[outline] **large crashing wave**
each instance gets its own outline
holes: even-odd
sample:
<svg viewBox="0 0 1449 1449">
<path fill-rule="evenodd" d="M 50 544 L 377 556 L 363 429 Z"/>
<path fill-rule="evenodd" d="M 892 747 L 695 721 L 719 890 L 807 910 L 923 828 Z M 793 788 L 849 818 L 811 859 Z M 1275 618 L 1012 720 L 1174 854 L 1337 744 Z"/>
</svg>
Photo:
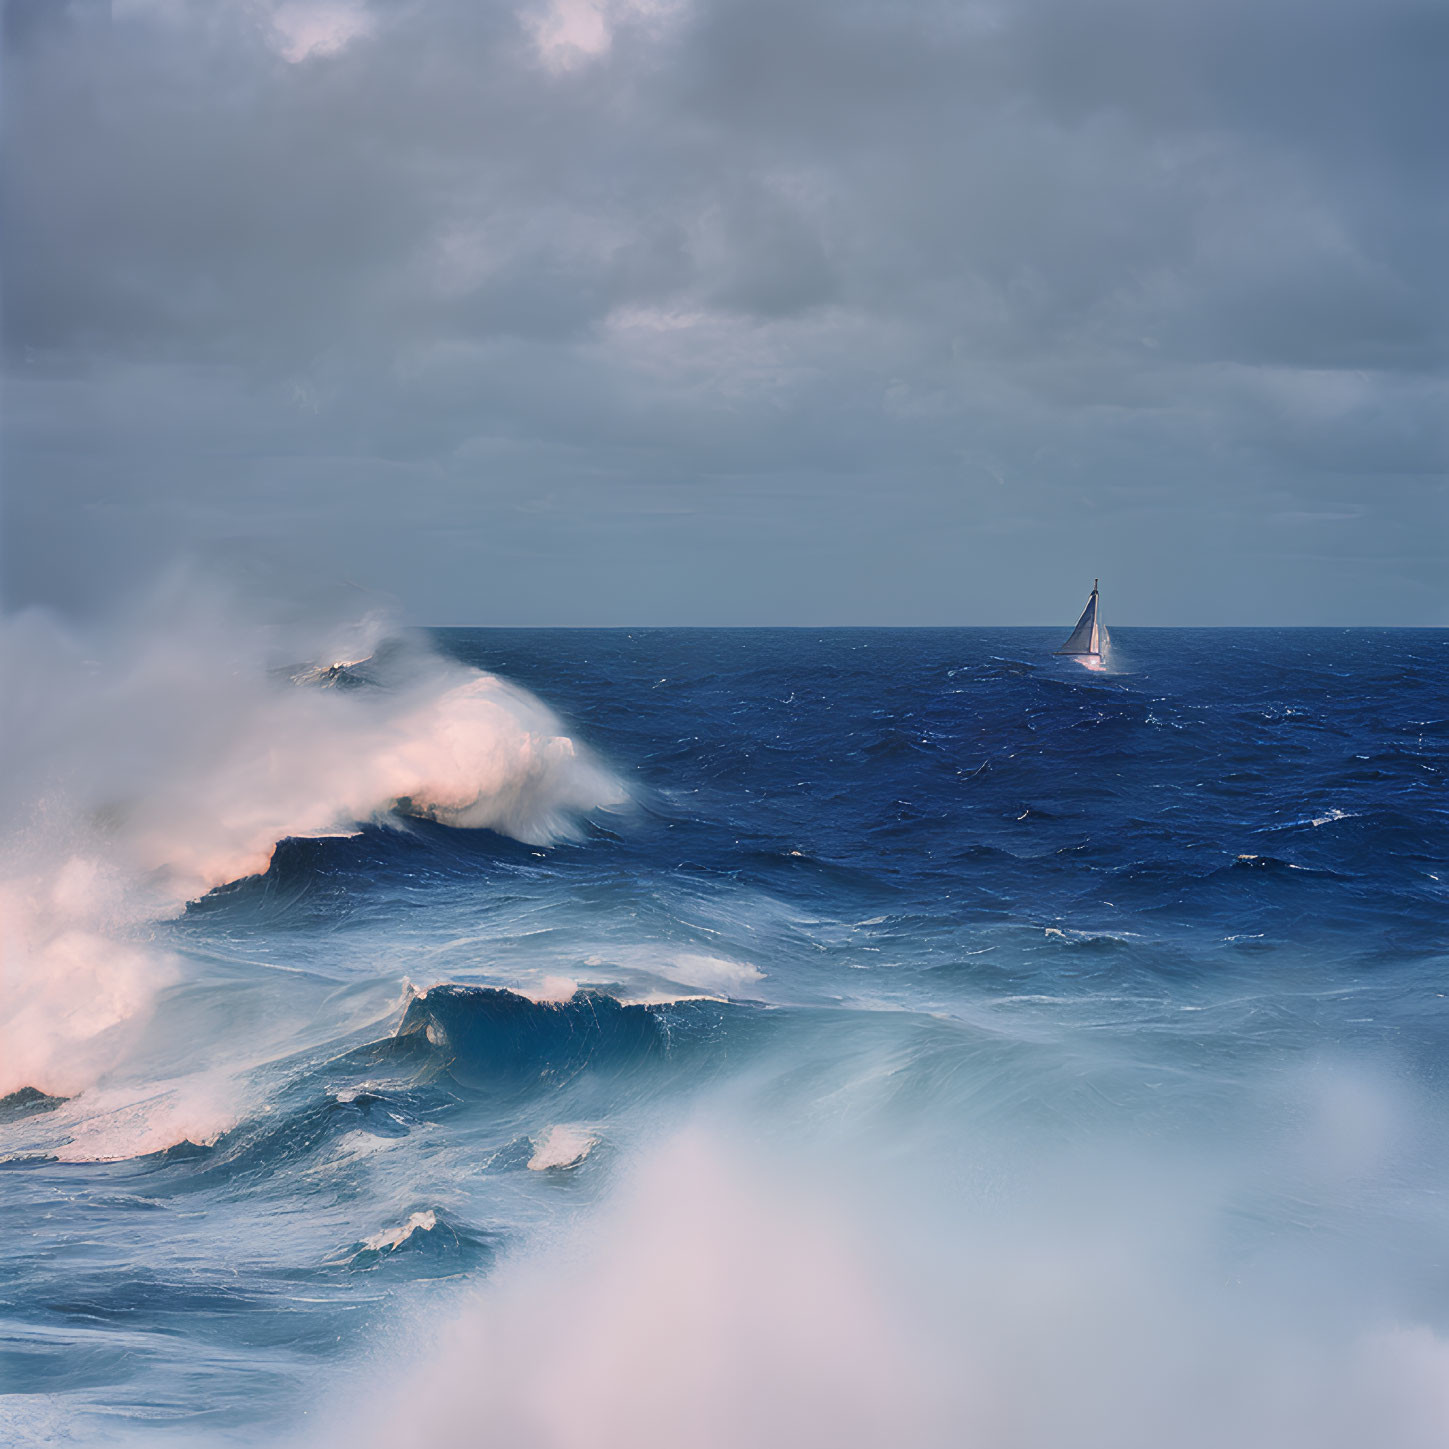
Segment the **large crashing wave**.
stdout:
<svg viewBox="0 0 1449 1449">
<path fill-rule="evenodd" d="M 8 682 L 4 720 L 9 761 L 0 864 L 4 957 L 0 982 L 0 1096 L 26 1086 L 67 1096 L 95 1081 L 124 1049 L 125 1031 L 179 968 L 147 942 L 146 925 L 223 883 L 265 871 L 280 839 L 350 832 L 399 811 L 458 827 L 487 828 L 538 845 L 574 834 L 587 813 L 625 803 L 620 781 L 568 737 L 556 716 L 538 699 L 501 678 L 439 657 L 421 641 L 392 637 L 386 620 L 374 615 L 344 630 L 247 623 L 224 593 L 172 582 L 118 621 L 84 632 L 37 610 L 6 619 L 0 637 L 0 666 Z"/>
</svg>

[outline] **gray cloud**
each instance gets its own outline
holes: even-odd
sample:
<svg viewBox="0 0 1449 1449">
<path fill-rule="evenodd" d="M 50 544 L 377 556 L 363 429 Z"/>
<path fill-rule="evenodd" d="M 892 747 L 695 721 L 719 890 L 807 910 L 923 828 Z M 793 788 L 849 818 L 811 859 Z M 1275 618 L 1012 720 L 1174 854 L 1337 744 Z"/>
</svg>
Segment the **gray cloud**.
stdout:
<svg viewBox="0 0 1449 1449">
<path fill-rule="evenodd" d="M 10 600 L 95 604 L 175 550 L 243 539 L 397 591 L 418 618 L 457 622 L 1022 622 L 1072 613 L 1082 578 L 1107 577 L 1124 616 L 1143 622 L 1449 622 L 1441 576 L 1449 533 L 1449 286 L 1446 282 L 1449 10 L 1417 0 L 866 3 L 862 0 L 559 0 L 535 7 L 424 0 L 12 1 L 6 13 L 5 582 Z"/>
</svg>

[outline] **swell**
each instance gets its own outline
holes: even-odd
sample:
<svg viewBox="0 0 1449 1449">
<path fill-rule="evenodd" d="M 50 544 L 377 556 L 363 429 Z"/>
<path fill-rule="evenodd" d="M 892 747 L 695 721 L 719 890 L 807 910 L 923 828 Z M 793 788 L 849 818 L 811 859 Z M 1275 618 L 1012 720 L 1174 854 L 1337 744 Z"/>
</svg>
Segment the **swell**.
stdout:
<svg viewBox="0 0 1449 1449">
<path fill-rule="evenodd" d="M 565 1001 L 535 1001 L 508 990 L 447 984 L 417 995 L 409 1004 L 396 1036 L 401 1044 L 425 1043 L 436 1067 L 463 1088 L 492 1095 L 515 1096 L 557 1090 L 586 1077 L 630 1084 L 631 1091 L 666 1063 L 687 1065 L 721 1043 L 728 1024 L 739 1024 L 756 1014 L 751 1006 L 712 999 L 689 999 L 657 1004 L 628 1004 L 598 990 L 578 991 Z"/>
</svg>

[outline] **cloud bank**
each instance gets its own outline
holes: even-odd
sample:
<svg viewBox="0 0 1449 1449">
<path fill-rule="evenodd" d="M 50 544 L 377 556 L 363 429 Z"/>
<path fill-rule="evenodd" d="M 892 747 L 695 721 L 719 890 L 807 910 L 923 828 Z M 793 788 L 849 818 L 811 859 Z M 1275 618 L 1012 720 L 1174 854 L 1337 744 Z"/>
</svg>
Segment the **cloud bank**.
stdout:
<svg viewBox="0 0 1449 1449">
<path fill-rule="evenodd" d="M 551 0 L 521 5 L 453 0 L 15 0 L 6 10 L 5 585 L 9 601 L 94 607 L 178 550 L 265 549 L 310 569 L 390 588 L 425 622 L 1066 622 L 1100 573 L 1121 620 L 1148 623 L 1449 623 L 1440 573 L 1449 531 L 1449 191 L 1442 137 L 1449 133 L 1449 11 L 1426 0 L 1022 0 L 976 5 L 929 0 Z"/>
</svg>

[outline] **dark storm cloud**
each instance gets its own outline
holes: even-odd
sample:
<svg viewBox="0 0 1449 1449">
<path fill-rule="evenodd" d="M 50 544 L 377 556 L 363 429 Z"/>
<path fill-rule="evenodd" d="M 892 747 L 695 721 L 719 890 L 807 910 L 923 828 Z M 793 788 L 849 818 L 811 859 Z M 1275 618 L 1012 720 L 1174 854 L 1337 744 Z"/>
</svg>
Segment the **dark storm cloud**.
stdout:
<svg viewBox="0 0 1449 1449">
<path fill-rule="evenodd" d="M 179 544 L 301 538 L 316 565 L 388 583 L 427 618 L 1016 620 L 1062 612 L 1060 575 L 1110 574 L 1140 620 L 1444 620 L 1439 572 L 1446 543 L 1446 289 L 1449 9 L 1405 0 L 999 4 L 570 0 L 532 7 L 372 0 L 115 3 L 10 4 L 6 86 L 7 588 L 13 599 L 95 597 Z M 1196 598 L 1211 583 L 1228 584 L 1228 605 Z"/>
</svg>

